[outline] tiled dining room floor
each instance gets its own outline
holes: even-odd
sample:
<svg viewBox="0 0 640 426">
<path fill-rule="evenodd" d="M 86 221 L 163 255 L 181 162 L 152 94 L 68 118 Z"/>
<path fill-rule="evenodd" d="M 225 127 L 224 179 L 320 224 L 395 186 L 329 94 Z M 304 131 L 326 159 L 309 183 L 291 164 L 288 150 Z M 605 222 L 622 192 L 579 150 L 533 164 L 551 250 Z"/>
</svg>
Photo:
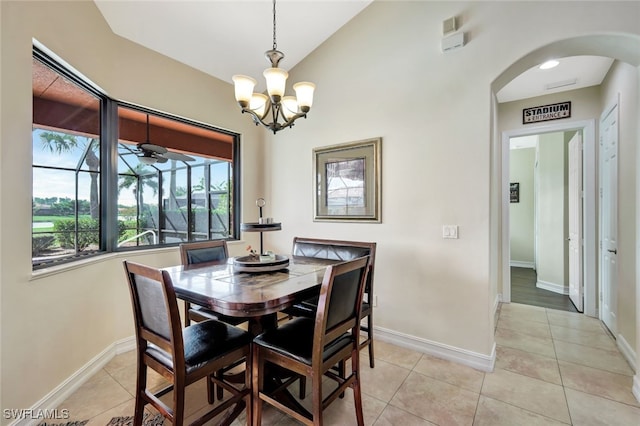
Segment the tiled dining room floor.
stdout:
<svg viewBox="0 0 640 426">
<path fill-rule="evenodd" d="M 487 373 L 376 340 L 376 367 L 369 369 L 367 355 L 363 353 L 361 365 L 365 424 L 378 426 L 461 425 L 608 425 L 640 425 L 640 405 L 631 393 L 633 372 L 617 349 L 615 343 L 598 320 L 574 313 L 512 303 L 501 305 L 496 329 L 497 357 L 494 372 Z M 105 426 L 113 417 L 133 415 L 135 380 L 134 350 L 116 357 L 57 408 L 67 408 L 73 420 L 89 420 L 88 425 Z M 352 394 L 349 390 L 344 399 L 335 401 L 325 412 L 325 425 L 354 425 L 355 421 Z M 205 383 L 196 383 L 188 390 L 187 421 L 206 406 Z M 263 425 L 295 425 L 296 421 L 272 409 L 266 409 Z M 155 386 L 161 386 L 161 377 L 153 376 Z M 233 425 L 244 425 L 244 418 L 239 418 Z M 308 404 L 311 398 L 305 398 L 302 404 Z"/>
</svg>

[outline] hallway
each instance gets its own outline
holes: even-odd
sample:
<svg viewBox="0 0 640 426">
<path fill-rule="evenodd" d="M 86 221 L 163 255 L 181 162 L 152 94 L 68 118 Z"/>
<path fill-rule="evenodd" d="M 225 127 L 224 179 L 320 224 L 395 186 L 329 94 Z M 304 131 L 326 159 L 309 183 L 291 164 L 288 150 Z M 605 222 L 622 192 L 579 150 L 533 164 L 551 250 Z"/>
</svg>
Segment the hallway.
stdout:
<svg viewBox="0 0 640 426">
<path fill-rule="evenodd" d="M 511 267 L 511 302 L 518 303 L 571 312 L 578 312 L 577 310 L 567 295 L 563 295 L 547 290 L 541 289 L 536 287 L 537 275 L 535 270 L 528 268 Z"/>
</svg>

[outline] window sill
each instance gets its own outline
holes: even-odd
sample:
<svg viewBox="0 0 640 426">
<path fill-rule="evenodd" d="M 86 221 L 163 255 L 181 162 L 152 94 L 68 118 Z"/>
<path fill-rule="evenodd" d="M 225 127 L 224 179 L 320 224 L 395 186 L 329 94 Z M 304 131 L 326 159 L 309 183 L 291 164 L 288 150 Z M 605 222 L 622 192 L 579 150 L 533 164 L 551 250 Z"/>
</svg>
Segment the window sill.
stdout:
<svg viewBox="0 0 640 426">
<path fill-rule="evenodd" d="M 33 270 L 29 281 L 34 281 L 58 274 L 85 267 L 89 265 L 100 263 L 116 258 L 129 258 L 156 253 L 162 253 L 179 250 L 177 246 L 172 246 L 170 247 L 156 248 L 145 250 L 139 250 L 122 252 L 108 253 L 91 257 L 89 258 L 41 269 Z"/>
</svg>

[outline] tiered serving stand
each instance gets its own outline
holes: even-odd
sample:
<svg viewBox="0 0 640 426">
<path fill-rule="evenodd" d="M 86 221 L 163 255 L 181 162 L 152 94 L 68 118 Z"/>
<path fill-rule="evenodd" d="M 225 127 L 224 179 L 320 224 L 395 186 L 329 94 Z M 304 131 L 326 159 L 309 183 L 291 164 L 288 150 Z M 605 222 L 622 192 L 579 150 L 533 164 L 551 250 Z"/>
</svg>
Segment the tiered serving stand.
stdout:
<svg viewBox="0 0 640 426">
<path fill-rule="evenodd" d="M 289 264 L 289 260 L 288 256 L 268 254 L 263 250 L 263 232 L 277 231 L 281 230 L 281 223 L 267 222 L 262 213 L 262 209 L 266 203 L 262 197 L 255 201 L 259 209 L 259 222 L 241 223 L 241 232 L 260 232 L 260 250 L 258 255 L 252 255 L 237 257 L 233 260 L 234 269 L 241 272 L 250 272 L 258 273 L 276 271 L 287 268 Z"/>
</svg>

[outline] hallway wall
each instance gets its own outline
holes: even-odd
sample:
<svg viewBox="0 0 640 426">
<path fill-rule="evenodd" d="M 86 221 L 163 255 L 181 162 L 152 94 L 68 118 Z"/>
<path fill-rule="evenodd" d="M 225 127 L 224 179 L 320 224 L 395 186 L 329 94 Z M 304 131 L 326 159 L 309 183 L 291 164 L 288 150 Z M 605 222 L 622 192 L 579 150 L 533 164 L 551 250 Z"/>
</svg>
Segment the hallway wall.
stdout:
<svg viewBox="0 0 640 426">
<path fill-rule="evenodd" d="M 534 208 L 534 168 L 536 157 L 536 148 L 510 149 L 510 182 L 519 182 L 519 203 L 510 203 L 510 257 L 512 266 L 529 267 L 533 268 L 535 259 Z"/>
</svg>

